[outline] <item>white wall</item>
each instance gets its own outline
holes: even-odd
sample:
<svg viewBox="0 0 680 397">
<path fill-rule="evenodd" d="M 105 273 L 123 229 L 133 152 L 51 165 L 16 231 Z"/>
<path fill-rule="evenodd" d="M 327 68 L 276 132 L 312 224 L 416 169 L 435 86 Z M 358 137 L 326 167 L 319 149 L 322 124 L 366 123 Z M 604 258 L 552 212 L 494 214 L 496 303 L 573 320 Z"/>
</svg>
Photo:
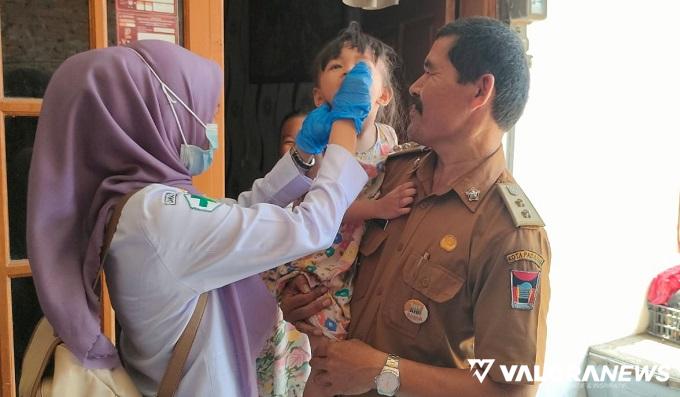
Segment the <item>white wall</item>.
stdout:
<svg viewBox="0 0 680 397">
<path fill-rule="evenodd" d="M 546 222 L 553 254 L 551 275 L 552 293 L 548 330 L 549 334 L 546 365 L 564 370 L 580 368 L 589 345 L 605 342 L 642 331 L 646 325 L 645 296 L 649 281 L 659 271 L 680 263 L 677 244 L 678 204 L 680 189 L 680 0 L 549 0 L 548 19 L 529 25 L 529 53 L 533 55 L 532 84 L 529 104 L 517 128 L 514 174 Z M 548 381 L 541 388 L 540 396 L 569 396 L 584 395 L 578 383 Z"/>
</svg>

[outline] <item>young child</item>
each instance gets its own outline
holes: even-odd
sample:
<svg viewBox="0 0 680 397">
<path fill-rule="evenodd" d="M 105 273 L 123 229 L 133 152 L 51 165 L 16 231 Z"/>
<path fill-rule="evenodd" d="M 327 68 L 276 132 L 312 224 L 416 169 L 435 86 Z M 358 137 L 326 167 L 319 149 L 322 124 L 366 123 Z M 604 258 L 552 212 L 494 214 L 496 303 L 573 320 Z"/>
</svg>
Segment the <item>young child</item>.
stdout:
<svg viewBox="0 0 680 397">
<path fill-rule="evenodd" d="M 394 71 L 396 56 L 393 49 L 377 39 L 361 32 L 358 23 L 353 22 L 334 39 L 325 45 L 314 61 L 314 81 L 313 98 L 316 106 L 331 103 L 345 76 L 359 61 L 368 61 L 373 70 L 371 92 L 372 108 L 357 139 L 357 157 L 369 176 L 369 181 L 358 198 L 346 213 L 333 245 L 324 251 L 302 258 L 265 273 L 263 278 L 270 289 L 278 294 L 287 282 L 298 275 L 303 274 L 312 288 L 321 284 L 328 288 L 326 295 L 333 304 L 306 321 L 322 331 L 324 335 L 332 339 L 342 339 L 346 337 L 350 319 L 349 304 L 352 294 L 352 280 L 360 242 L 365 230 L 364 221 L 370 219 L 391 219 L 409 213 L 415 190 L 410 183 L 399 186 L 389 193 L 381 195 L 380 188 L 384 175 L 384 163 L 392 148 L 397 145 L 397 137 L 391 124 L 395 124 L 399 113 Z M 270 342 L 270 348 L 265 350 L 257 362 L 261 396 L 273 396 L 277 395 L 300 396 L 305 387 L 304 383 L 309 373 L 309 354 L 307 341 L 290 332 L 291 325 L 281 321 Z M 304 393 L 308 396 L 319 396 L 310 382 Z"/>
<path fill-rule="evenodd" d="M 283 157 L 290 149 L 294 145 L 297 134 L 301 127 L 307 113 L 306 111 L 296 109 L 283 117 L 280 129 L 280 156 Z"/>
</svg>

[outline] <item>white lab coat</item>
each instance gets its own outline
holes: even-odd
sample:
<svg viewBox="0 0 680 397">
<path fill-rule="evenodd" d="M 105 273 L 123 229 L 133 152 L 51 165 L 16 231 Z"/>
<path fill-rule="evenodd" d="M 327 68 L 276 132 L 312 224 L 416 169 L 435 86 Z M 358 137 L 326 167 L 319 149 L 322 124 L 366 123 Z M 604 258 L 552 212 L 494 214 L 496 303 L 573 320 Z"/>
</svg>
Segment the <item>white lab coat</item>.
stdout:
<svg viewBox="0 0 680 397">
<path fill-rule="evenodd" d="M 187 324 L 201 292 L 210 291 L 207 307 L 185 368 L 185 373 L 176 396 L 238 396 L 240 392 L 236 367 L 246 365 L 255 366 L 255 362 L 237 362 L 221 302 L 216 289 L 331 245 L 345 211 L 368 180 L 366 174 L 351 154 L 338 145 L 329 145 L 320 171 L 313 183 L 299 172 L 289 155 L 282 158 L 268 175 L 254 183 L 252 191 L 240 195 L 237 201 L 226 199 L 216 202 L 201 200 L 176 188 L 158 184 L 150 185 L 132 196 L 124 208 L 109 253 L 105 268 L 112 302 L 123 329 L 120 345 L 123 360 L 133 380 L 144 395 L 154 395 L 169 360 L 173 346 Z M 310 189 L 305 201 L 293 210 L 281 208 Z"/>
</svg>

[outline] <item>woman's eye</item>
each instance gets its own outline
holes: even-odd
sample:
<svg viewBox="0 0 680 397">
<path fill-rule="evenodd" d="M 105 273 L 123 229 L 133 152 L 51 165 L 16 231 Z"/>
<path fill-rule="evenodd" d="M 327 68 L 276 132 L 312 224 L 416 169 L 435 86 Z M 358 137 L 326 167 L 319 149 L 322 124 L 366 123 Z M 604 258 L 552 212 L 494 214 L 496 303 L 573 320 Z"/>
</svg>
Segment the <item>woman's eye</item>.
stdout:
<svg viewBox="0 0 680 397">
<path fill-rule="evenodd" d="M 328 70 L 334 70 L 341 69 L 342 67 L 342 65 L 338 64 L 331 64 L 330 66 L 329 64 Z"/>
</svg>

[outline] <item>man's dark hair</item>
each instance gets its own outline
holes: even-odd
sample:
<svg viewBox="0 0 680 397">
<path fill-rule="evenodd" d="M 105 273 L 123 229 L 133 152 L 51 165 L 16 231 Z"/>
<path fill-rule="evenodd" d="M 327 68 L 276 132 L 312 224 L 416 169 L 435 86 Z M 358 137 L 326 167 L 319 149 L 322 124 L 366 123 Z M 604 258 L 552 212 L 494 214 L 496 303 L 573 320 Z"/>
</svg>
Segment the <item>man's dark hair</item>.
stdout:
<svg viewBox="0 0 680 397">
<path fill-rule="evenodd" d="M 527 102 L 530 81 L 528 62 L 522 42 L 516 33 L 507 25 L 497 20 L 483 17 L 471 17 L 457 20 L 442 27 L 437 33 L 436 38 L 452 36 L 458 38 L 448 53 L 449 59 L 459 74 L 459 83 L 463 84 L 475 81 L 484 74 L 489 73 L 494 76 L 496 93 L 492 108 L 492 114 L 499 127 L 506 131 L 511 129 L 520 117 Z"/>
<path fill-rule="evenodd" d="M 398 132 L 402 123 L 402 108 L 398 78 L 395 70 L 400 67 L 400 61 L 394 49 L 380 40 L 362 31 L 358 22 L 352 20 L 346 29 L 341 30 L 335 38 L 325 44 L 316 56 L 312 67 L 313 85 L 318 86 L 319 74 L 323 71 L 330 61 L 339 57 L 343 47 L 356 48 L 361 54 L 368 50 L 372 53 L 374 64 L 379 60 L 384 61 L 386 76 L 384 76 L 385 84 L 392 90 L 392 101 L 387 105 L 381 107 L 377 114 L 376 121 L 392 126 Z"/>
</svg>

